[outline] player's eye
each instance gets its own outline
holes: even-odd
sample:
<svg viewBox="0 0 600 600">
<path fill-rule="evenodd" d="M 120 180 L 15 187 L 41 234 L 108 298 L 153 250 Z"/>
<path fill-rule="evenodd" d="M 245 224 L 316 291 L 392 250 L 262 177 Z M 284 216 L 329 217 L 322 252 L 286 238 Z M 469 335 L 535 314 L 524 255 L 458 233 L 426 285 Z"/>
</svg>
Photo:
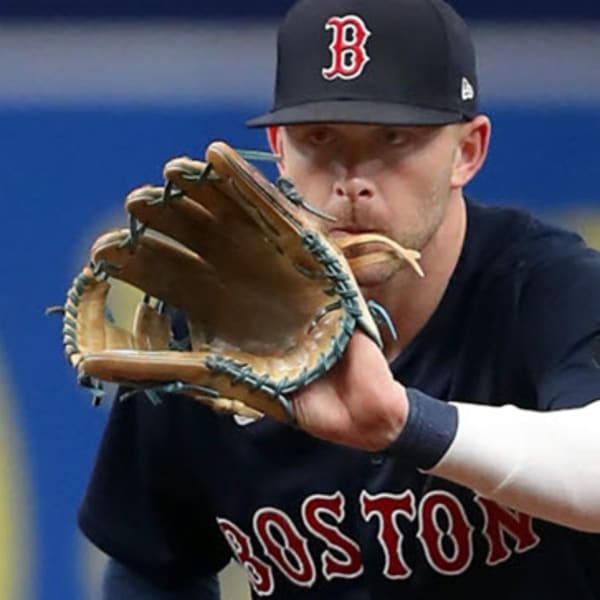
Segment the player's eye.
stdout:
<svg viewBox="0 0 600 600">
<path fill-rule="evenodd" d="M 389 145 L 396 146 L 401 146 L 406 144 L 409 140 L 409 135 L 405 130 L 393 128 L 385 128 L 382 132 L 382 137 L 384 142 Z"/>
<path fill-rule="evenodd" d="M 308 134 L 308 138 L 311 143 L 315 145 L 324 145 L 329 143 L 333 141 L 333 133 L 330 128 L 324 127 L 319 127 L 310 130 Z"/>
</svg>

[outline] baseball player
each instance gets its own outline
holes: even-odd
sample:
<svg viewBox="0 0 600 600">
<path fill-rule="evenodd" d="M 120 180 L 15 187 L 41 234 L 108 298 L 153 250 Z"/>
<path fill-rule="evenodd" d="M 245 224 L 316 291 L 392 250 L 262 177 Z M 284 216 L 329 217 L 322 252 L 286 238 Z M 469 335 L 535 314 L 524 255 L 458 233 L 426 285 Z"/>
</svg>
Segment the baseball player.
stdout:
<svg viewBox="0 0 600 600">
<path fill-rule="evenodd" d="M 274 110 L 248 124 L 265 129 L 282 171 L 314 206 L 337 218 L 326 226 L 333 238 L 375 231 L 422 253 L 423 279 L 409 268 L 386 262 L 356 268 L 355 275 L 363 294 L 386 308 L 398 335 L 384 329 L 383 353 L 364 333 L 355 332 L 340 364 L 294 397 L 297 429 L 267 418 L 253 419 L 221 414 L 176 393 L 156 407 L 142 393 L 114 405 L 78 520 L 85 535 L 111 557 L 105 577 L 104 598 L 199 599 L 220 597 L 216 575 L 233 557 L 245 569 L 254 598 L 427 599 L 452 595 L 463 599 L 600 598 L 600 537 L 600 269 L 600 257 L 574 233 L 544 224 L 523 211 L 482 205 L 462 193 L 486 159 L 491 128 L 489 119 L 478 112 L 478 87 L 473 46 L 465 23 L 444 0 L 299 0 L 280 27 Z M 175 334 L 183 336 L 184 323 L 175 316 Z"/>
</svg>

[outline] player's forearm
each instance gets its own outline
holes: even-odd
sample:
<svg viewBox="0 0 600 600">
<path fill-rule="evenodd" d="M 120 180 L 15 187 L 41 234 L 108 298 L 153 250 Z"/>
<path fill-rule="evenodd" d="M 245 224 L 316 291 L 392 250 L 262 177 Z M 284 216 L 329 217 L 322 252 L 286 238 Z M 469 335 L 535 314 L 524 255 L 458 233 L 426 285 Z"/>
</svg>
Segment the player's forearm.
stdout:
<svg viewBox="0 0 600 600">
<path fill-rule="evenodd" d="M 447 429 L 440 434 L 446 449 L 437 464 L 426 464 L 416 451 L 418 466 L 430 473 L 464 485 L 499 503 L 536 517 L 581 530 L 600 532 L 600 401 L 584 407 L 550 412 L 529 411 L 510 406 L 498 407 L 453 403 L 457 416 L 455 432 Z M 416 443 L 422 448 L 433 435 L 427 430 Z M 401 434 L 398 446 L 390 446 L 390 451 L 400 453 L 403 442 Z M 450 421 L 446 418 L 441 421 L 447 425 Z"/>
<path fill-rule="evenodd" d="M 121 600 L 125 599 L 132 600 L 220 600 L 219 582 L 216 575 L 201 578 L 191 583 L 171 589 L 167 589 L 158 586 L 145 577 L 113 559 L 109 559 L 105 570 L 102 591 L 102 600 Z"/>
</svg>

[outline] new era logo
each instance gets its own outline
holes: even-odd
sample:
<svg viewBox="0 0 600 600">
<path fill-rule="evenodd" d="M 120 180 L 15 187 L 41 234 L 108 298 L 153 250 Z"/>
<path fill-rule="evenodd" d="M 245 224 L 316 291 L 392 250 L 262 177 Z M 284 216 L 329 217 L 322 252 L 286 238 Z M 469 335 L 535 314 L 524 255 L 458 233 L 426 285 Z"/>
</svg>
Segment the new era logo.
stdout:
<svg viewBox="0 0 600 600">
<path fill-rule="evenodd" d="M 466 101 L 471 100 L 475 98 L 475 91 L 473 86 L 466 77 L 463 76 L 461 86 L 461 97 L 462 101 Z"/>
</svg>

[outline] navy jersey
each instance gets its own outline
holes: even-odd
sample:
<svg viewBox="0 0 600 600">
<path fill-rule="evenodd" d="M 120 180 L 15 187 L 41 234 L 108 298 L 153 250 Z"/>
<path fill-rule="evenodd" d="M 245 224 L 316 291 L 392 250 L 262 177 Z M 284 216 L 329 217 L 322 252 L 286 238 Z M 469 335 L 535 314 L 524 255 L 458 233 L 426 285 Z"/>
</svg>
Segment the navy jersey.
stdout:
<svg viewBox="0 0 600 600">
<path fill-rule="evenodd" d="M 462 599 L 591 599 L 600 597 L 600 536 L 579 532 L 521 514 L 455 484 L 421 472 L 400 459 L 330 444 L 268 419 L 251 422 L 218 413 L 184 397 L 172 396 L 156 407 L 141 395 L 114 405 L 79 519 L 81 528 L 92 541 L 109 554 L 159 579 L 191 578 L 219 571 L 233 555 L 246 569 L 255 597 L 367 599 L 400 598 L 427 599 L 455 594 Z M 422 331 L 390 366 L 399 381 L 440 399 L 489 405 L 514 404 L 523 408 L 543 411 L 582 405 L 600 398 L 600 257 L 575 234 L 540 223 L 523 211 L 487 207 L 468 201 L 468 227 L 463 251 L 440 305 Z"/>
</svg>

